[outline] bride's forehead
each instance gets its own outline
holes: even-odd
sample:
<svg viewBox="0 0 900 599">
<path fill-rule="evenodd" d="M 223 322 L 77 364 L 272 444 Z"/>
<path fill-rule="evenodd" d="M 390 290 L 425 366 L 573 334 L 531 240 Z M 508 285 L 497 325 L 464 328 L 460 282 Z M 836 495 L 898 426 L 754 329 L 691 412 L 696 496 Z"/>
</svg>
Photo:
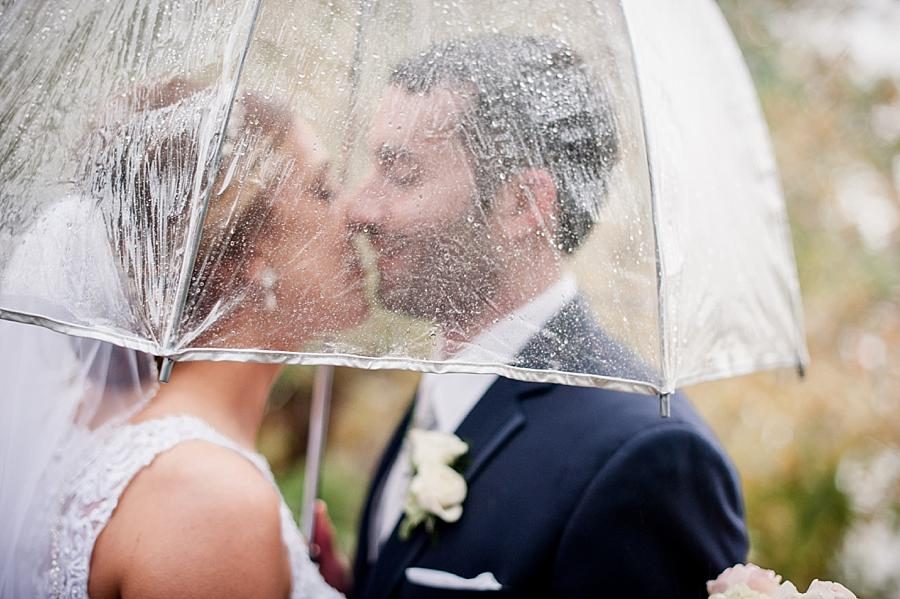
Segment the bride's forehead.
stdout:
<svg viewBox="0 0 900 599">
<path fill-rule="evenodd" d="M 331 156 L 322 138 L 309 122 L 304 119 L 297 117 L 290 133 L 289 148 L 295 155 L 295 159 L 299 161 L 297 166 L 310 171 L 318 171 L 330 162 Z"/>
</svg>

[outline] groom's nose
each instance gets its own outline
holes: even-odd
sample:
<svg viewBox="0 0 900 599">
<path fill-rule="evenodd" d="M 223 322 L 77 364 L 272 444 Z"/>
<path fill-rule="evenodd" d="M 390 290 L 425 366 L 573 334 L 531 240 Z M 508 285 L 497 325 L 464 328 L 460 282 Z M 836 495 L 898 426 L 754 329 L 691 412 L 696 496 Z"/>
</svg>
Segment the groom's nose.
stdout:
<svg viewBox="0 0 900 599">
<path fill-rule="evenodd" d="M 377 233 L 385 224 L 389 216 L 385 199 L 368 184 L 364 184 L 356 192 L 351 194 L 348 198 L 346 209 L 346 215 L 348 227 L 351 232 L 371 235 Z"/>
</svg>

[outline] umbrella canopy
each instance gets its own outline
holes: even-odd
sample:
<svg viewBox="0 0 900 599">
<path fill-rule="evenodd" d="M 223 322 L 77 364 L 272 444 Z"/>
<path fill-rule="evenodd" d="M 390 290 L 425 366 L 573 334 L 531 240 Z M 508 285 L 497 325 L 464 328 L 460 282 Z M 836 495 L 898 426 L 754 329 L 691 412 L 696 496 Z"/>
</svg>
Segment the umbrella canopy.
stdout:
<svg viewBox="0 0 900 599">
<path fill-rule="evenodd" d="M 0 11 L 0 316 L 106 341 L 175 360 L 230 359 L 436 371 L 493 372 L 514 378 L 613 387 L 665 395 L 684 384 L 806 362 L 797 281 L 786 215 L 765 127 L 746 68 L 719 10 L 711 0 L 520 0 L 515 2 L 378 0 L 291 3 L 283 0 L 121 1 L 12 0 Z"/>
</svg>

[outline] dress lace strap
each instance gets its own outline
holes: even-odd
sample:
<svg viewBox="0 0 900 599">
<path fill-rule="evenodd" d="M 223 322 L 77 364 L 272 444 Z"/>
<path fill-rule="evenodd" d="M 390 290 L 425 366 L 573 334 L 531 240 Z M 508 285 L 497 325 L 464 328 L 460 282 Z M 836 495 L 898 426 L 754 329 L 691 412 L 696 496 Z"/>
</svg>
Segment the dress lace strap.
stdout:
<svg viewBox="0 0 900 599">
<path fill-rule="evenodd" d="M 264 458 L 241 447 L 200 419 L 189 416 L 173 416 L 113 428 L 100 435 L 94 448 L 73 468 L 62 499 L 58 518 L 52 532 L 50 569 L 48 595 L 52 597 L 87 597 L 90 560 L 95 542 L 112 516 L 124 491 L 137 474 L 152 463 L 156 457 L 183 442 L 201 440 L 235 451 L 256 465 L 268 480 L 274 484 L 274 478 Z"/>
<path fill-rule="evenodd" d="M 79 457 L 72 465 L 70 477 L 63 495 L 55 525 L 52 530 L 52 553 L 47 569 L 47 597 L 87 598 L 90 560 L 95 542 L 111 517 L 129 483 L 159 455 L 186 441 L 204 441 L 235 451 L 254 464 L 274 487 L 275 481 L 267 462 L 261 455 L 242 447 L 201 420 L 191 416 L 174 416 L 131 425 L 119 426 L 97 435 L 97 441 L 84 460 Z M 280 501 L 282 538 L 291 564 L 292 582 L 291 597 L 295 599 L 333 599 L 341 596 L 326 584 L 309 558 L 307 546 L 286 504 Z"/>
</svg>

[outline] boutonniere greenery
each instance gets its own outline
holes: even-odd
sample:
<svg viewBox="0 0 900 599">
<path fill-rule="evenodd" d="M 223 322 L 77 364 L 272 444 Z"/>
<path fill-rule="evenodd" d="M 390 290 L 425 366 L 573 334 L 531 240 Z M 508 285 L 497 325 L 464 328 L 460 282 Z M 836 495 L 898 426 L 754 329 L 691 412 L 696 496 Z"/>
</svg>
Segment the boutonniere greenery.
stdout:
<svg viewBox="0 0 900 599">
<path fill-rule="evenodd" d="M 408 433 L 409 453 L 413 472 L 404 504 L 404 517 L 400 524 L 399 534 L 401 539 L 407 540 L 416 528 L 423 525 L 430 534 L 434 533 L 437 520 L 452 523 L 458 521 L 464 511 L 462 506 L 467 494 L 467 485 L 459 470 L 462 459 L 468 452 L 469 446 L 455 435 L 441 432 L 413 429 Z"/>
</svg>

